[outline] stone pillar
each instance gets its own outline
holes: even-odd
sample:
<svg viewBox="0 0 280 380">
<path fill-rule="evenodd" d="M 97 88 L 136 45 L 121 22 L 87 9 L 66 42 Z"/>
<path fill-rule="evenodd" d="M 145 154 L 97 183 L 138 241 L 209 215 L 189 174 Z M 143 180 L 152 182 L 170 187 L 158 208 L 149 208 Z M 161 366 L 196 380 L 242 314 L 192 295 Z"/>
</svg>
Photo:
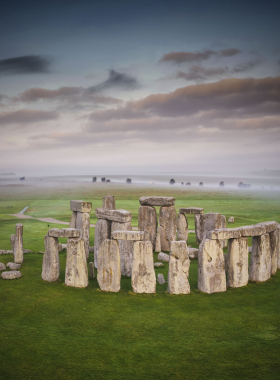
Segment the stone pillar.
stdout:
<svg viewBox="0 0 280 380">
<path fill-rule="evenodd" d="M 56 237 L 51 237 L 47 235 L 44 237 L 45 249 L 44 255 L 43 257 L 42 272 L 41 277 L 44 281 L 53 282 L 57 281 L 59 280 L 60 272 L 59 249 L 59 245 L 58 238 Z"/>
<path fill-rule="evenodd" d="M 269 234 L 270 240 L 271 258 L 271 275 L 273 275 L 277 272 L 278 264 L 279 245 L 280 244 L 279 239 L 279 234 L 278 227 L 277 229 L 270 233 Z"/>
<path fill-rule="evenodd" d="M 76 224 L 77 212 L 75 211 L 73 211 L 71 216 L 69 228 L 76 228 Z"/>
<path fill-rule="evenodd" d="M 149 233 L 150 237 L 153 247 L 154 250 L 156 245 L 157 225 L 157 214 L 156 209 L 152 206 L 148 206 L 144 205 L 146 206 L 140 206 L 138 214 L 138 229 L 142 231 L 146 231 Z"/>
<path fill-rule="evenodd" d="M 16 225 L 15 241 L 14 246 L 14 262 L 19 264 L 23 263 L 23 225 L 19 223 L 17 224 Z"/>
<path fill-rule="evenodd" d="M 103 241 L 99 248 L 98 264 L 97 277 L 98 282 L 101 290 L 105 292 L 119 292 L 120 288 L 121 275 L 120 264 L 120 254 L 117 240 L 111 240 L 107 239 Z"/>
<path fill-rule="evenodd" d="M 198 289 L 203 292 L 211 294 L 217 292 L 222 292 L 226 291 L 226 283 L 225 264 L 223 252 L 220 241 L 218 240 L 212 240 L 204 238 L 199 248 L 198 259 Z"/>
<path fill-rule="evenodd" d="M 153 247 L 151 241 L 137 241 L 134 243 L 133 252 L 132 275 L 131 279 L 133 291 L 135 293 L 156 293 L 156 278 L 154 269 L 153 252 Z"/>
<path fill-rule="evenodd" d="M 95 227 L 94 244 L 94 264 L 97 269 L 98 267 L 98 254 L 99 248 L 103 241 L 107 240 L 105 239 L 110 239 L 111 235 L 111 221 L 104 219 L 98 219 Z"/>
<path fill-rule="evenodd" d="M 171 244 L 169 263 L 168 280 L 168 287 L 167 292 L 170 294 L 190 294 L 190 285 L 188 280 L 190 263 L 188 251 L 186 241 L 172 241 Z"/>
<path fill-rule="evenodd" d="M 83 238 L 69 238 L 67 245 L 67 254 L 65 276 L 65 285 L 74 287 L 83 288 L 88 286 L 88 275 L 87 262 L 85 250 L 85 243 Z"/>
<path fill-rule="evenodd" d="M 227 280 L 227 285 L 232 288 L 242 287 L 247 285 L 248 283 L 248 241 L 246 237 L 235 239 L 229 239 L 228 244 L 228 252 L 226 256 Z"/>
<path fill-rule="evenodd" d="M 205 214 L 196 214 L 195 217 L 195 224 L 196 242 L 199 246 L 200 245 L 203 239 L 205 218 Z"/>
<path fill-rule="evenodd" d="M 161 244 L 159 231 L 156 236 L 155 252 L 160 253 L 161 251 Z"/>
<path fill-rule="evenodd" d="M 133 252 L 133 241 L 123 240 L 118 240 L 119 249 L 120 255 L 121 275 L 128 276 L 126 277 L 131 277 L 132 266 Z M 132 229 L 131 222 L 126 222 L 124 223 L 113 221 L 111 227 L 111 239 L 112 237 L 112 233 L 115 231 L 132 231 Z"/>
<path fill-rule="evenodd" d="M 176 211 L 174 206 L 172 206 L 166 207 L 164 206 L 160 208 L 159 222 L 160 224 L 159 230 L 161 243 L 161 249 L 164 251 L 169 251 L 170 249 L 170 245 L 171 241 L 175 241 L 176 239 L 176 232 L 177 228 L 176 221 Z"/>
<path fill-rule="evenodd" d="M 76 224 L 76 228 L 79 229 L 80 233 L 80 236 L 84 239 L 85 243 L 85 251 L 87 260 L 88 260 L 89 254 L 89 244 L 90 224 L 90 218 L 89 213 L 83 212 L 77 212 Z"/>
<path fill-rule="evenodd" d="M 188 222 L 186 216 L 183 214 L 179 213 L 177 219 L 177 239 L 178 241 L 183 240 L 187 242 L 188 238 Z"/>
<path fill-rule="evenodd" d="M 221 226 L 217 228 L 227 228 L 227 224 L 226 217 L 225 215 L 221 215 Z M 226 239 L 221 241 L 223 247 L 227 247 L 228 243 L 228 242 Z"/>
<path fill-rule="evenodd" d="M 11 248 L 12 246 L 12 251 L 14 251 L 15 239 L 15 234 L 13 234 L 10 236 Z"/>
<path fill-rule="evenodd" d="M 260 236 L 256 236 L 252 238 L 252 251 L 249 268 L 249 281 L 263 282 L 267 280 L 271 277 L 271 256 L 270 241 L 269 234 L 267 233 Z"/>
<path fill-rule="evenodd" d="M 278 234 L 278 240 L 279 244 L 278 245 L 278 260 L 277 258 L 278 264 L 278 269 L 280 269 L 280 226 L 279 224 L 277 228 Z"/>
<path fill-rule="evenodd" d="M 103 209 L 114 210 L 116 209 L 115 203 L 115 199 L 114 196 L 109 195 L 104 197 L 103 198 Z"/>
</svg>

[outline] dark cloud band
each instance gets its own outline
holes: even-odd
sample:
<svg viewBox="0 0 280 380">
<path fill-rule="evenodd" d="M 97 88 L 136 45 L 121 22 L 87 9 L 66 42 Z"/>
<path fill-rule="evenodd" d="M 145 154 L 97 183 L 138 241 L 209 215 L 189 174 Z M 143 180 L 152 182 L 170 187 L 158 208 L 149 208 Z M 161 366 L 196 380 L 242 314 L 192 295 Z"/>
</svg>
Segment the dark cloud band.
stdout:
<svg viewBox="0 0 280 380">
<path fill-rule="evenodd" d="M 0 75 L 11 74 L 30 74 L 47 73 L 49 72 L 50 60 L 42 56 L 38 55 L 30 55 L 28 56 L 23 56 L 0 60 Z"/>
</svg>

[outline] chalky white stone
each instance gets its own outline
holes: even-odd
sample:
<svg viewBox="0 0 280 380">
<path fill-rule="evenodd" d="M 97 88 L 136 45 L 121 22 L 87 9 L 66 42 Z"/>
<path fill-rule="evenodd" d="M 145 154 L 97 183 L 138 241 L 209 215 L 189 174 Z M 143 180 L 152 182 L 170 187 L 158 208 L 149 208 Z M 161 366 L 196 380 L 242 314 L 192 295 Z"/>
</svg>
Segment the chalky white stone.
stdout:
<svg viewBox="0 0 280 380">
<path fill-rule="evenodd" d="M 268 280 L 271 276 L 271 254 L 270 241 L 269 234 L 267 233 L 260 236 L 252 237 L 252 252 L 250 260 L 249 271 L 249 281 L 263 282 Z"/>
<path fill-rule="evenodd" d="M 152 196 L 148 197 L 141 197 L 139 200 L 139 201 L 141 205 L 154 206 L 174 206 L 175 204 L 175 198 L 173 197 L 165 197 L 155 196 Z"/>
<path fill-rule="evenodd" d="M 192 207 L 188 207 L 190 208 L 180 208 L 179 211 L 181 214 L 203 214 L 204 209 L 202 208 Z"/>
<path fill-rule="evenodd" d="M 66 267 L 65 274 L 65 285 L 79 288 L 83 288 L 88 286 L 88 275 L 87 262 L 85 250 L 85 243 L 83 238 L 68 238 L 67 249 Z"/>
<path fill-rule="evenodd" d="M 117 230 L 112 232 L 112 238 L 116 240 L 120 240 L 135 241 L 140 241 L 144 240 L 145 234 L 145 232 L 143 231 L 125 231 Z"/>
<path fill-rule="evenodd" d="M 239 228 L 241 232 L 241 236 L 245 237 L 249 237 L 258 236 L 262 235 L 266 233 L 266 230 L 265 225 L 259 224 L 255 224 L 257 225 L 251 225 L 239 227 Z"/>
<path fill-rule="evenodd" d="M 266 222 L 263 222 L 258 224 L 258 225 L 262 225 L 265 226 L 266 230 L 266 233 L 268 233 L 272 232 L 277 229 L 278 225 L 278 223 L 274 221 L 270 221 Z"/>
<path fill-rule="evenodd" d="M 89 279 L 91 280 L 95 279 L 95 269 L 94 262 L 89 262 Z"/>
<path fill-rule="evenodd" d="M 188 251 L 187 246 L 185 241 L 172 241 L 171 244 L 169 265 L 168 278 L 168 287 L 167 292 L 170 294 L 190 294 L 190 285 L 188 280 L 190 263 Z"/>
<path fill-rule="evenodd" d="M 104 219 L 98 219 L 95 227 L 94 244 L 94 263 L 96 268 L 98 268 L 98 254 L 99 248 L 103 241 L 107 240 L 105 239 L 110 239 L 111 235 L 111 221 Z"/>
<path fill-rule="evenodd" d="M 70 202 L 70 206 L 72 211 L 81 212 L 83 212 L 90 213 L 92 208 L 92 203 L 90 202 L 79 200 L 71 200 Z"/>
<path fill-rule="evenodd" d="M 226 217 L 225 215 L 221 215 L 221 228 L 227 228 L 227 224 Z M 227 239 L 225 239 L 221 241 L 222 245 L 222 247 L 227 247 Z"/>
<path fill-rule="evenodd" d="M 249 276 L 248 275 L 248 241 L 246 237 L 235 239 L 229 239 L 228 244 L 228 252 L 226 256 L 227 281 L 227 285 L 232 288 L 242 287 L 247 285 Z"/>
<path fill-rule="evenodd" d="M 184 214 L 180 213 L 179 213 L 177 217 L 177 239 L 178 241 L 183 240 L 187 242 L 188 238 L 188 223 L 187 219 Z"/>
<path fill-rule="evenodd" d="M 198 289 L 203 292 L 211 294 L 211 293 L 222 292 L 226 291 L 226 284 L 225 263 L 222 246 L 219 240 L 212 240 L 204 238 L 199 248 L 198 259 Z"/>
<path fill-rule="evenodd" d="M 19 264 L 23 263 L 23 225 L 19 223 L 15 225 L 17 226 L 16 227 L 15 240 L 13 252 L 14 254 L 14 262 Z"/>
<path fill-rule="evenodd" d="M 279 224 L 277 228 L 278 234 L 278 243 L 279 241 L 278 248 L 278 260 L 277 258 L 278 262 L 278 269 L 280 269 L 280 226 Z"/>
<path fill-rule="evenodd" d="M 114 210 L 116 209 L 115 203 L 115 199 L 114 196 L 109 195 L 104 197 L 103 198 L 103 209 Z"/>
<path fill-rule="evenodd" d="M 14 279 L 22 277 L 22 275 L 20 271 L 10 271 L 6 272 L 2 272 L 1 277 L 4 279 Z"/>
<path fill-rule="evenodd" d="M 120 255 L 121 275 L 129 277 L 131 277 L 132 264 L 133 252 L 133 241 L 131 240 L 118 240 L 119 251 Z M 111 236 L 112 238 L 115 231 L 121 232 L 119 231 L 129 231 L 133 232 L 132 229 L 131 222 L 122 223 L 118 222 L 112 222 L 111 229 Z M 145 237 L 145 233 L 144 232 L 143 237 L 144 238 Z"/>
<path fill-rule="evenodd" d="M 100 218 L 109 220 L 117 222 L 125 223 L 126 222 L 130 222 L 132 218 L 132 216 L 131 212 L 124 210 L 120 209 L 116 210 L 109 210 L 101 208 L 97 208 L 95 211 L 97 218 Z"/>
<path fill-rule="evenodd" d="M 241 232 L 239 228 L 220 228 L 222 229 L 213 230 L 207 233 L 207 238 L 213 240 L 235 239 L 242 237 Z"/>
<path fill-rule="evenodd" d="M 158 255 L 158 260 L 166 262 L 169 262 L 169 255 L 163 252 L 160 252 Z"/>
<path fill-rule="evenodd" d="M 157 232 L 156 237 L 155 252 L 157 253 L 161 252 L 161 247 L 160 234 L 158 233 Z"/>
<path fill-rule="evenodd" d="M 174 206 L 169 206 L 171 207 L 160 207 L 159 224 L 160 224 L 159 229 L 161 244 L 161 249 L 164 251 L 169 251 L 170 249 L 170 245 L 171 241 L 175 241 L 176 239 L 176 234 L 177 226 L 176 219 L 177 219 L 176 215 L 176 211 Z"/>
<path fill-rule="evenodd" d="M 154 265 L 155 267 L 159 267 L 164 266 L 164 264 L 160 262 L 155 262 Z"/>
<path fill-rule="evenodd" d="M 72 238 L 79 237 L 80 235 L 80 231 L 76 228 L 63 228 L 61 229 L 57 228 L 53 228 L 48 230 L 48 236 L 52 237 L 63 238 Z"/>
<path fill-rule="evenodd" d="M 76 228 L 76 224 L 77 212 L 75 211 L 73 211 L 71 217 L 70 221 L 69 228 Z"/>
<path fill-rule="evenodd" d="M 138 241 L 134 243 L 133 254 L 132 274 L 131 279 L 132 284 L 133 292 L 138 293 L 156 293 L 156 278 L 154 268 L 153 253 L 153 249 L 151 241 Z"/>
<path fill-rule="evenodd" d="M 119 292 L 120 288 L 121 274 L 120 259 L 120 255 L 118 243 L 116 240 L 107 239 L 102 242 L 99 248 L 98 266 L 97 275 L 97 280 L 101 290 L 105 292 Z"/>
<path fill-rule="evenodd" d="M 278 262 L 279 244 L 280 244 L 279 239 L 279 234 L 278 227 L 276 230 L 270 233 L 269 234 L 270 241 L 271 259 L 271 275 L 273 275 L 277 272 L 278 266 Z"/>
<path fill-rule="evenodd" d="M 5 271 L 6 270 L 6 266 L 2 263 L 0 263 L 0 271 Z"/>
<path fill-rule="evenodd" d="M 83 212 L 84 213 L 78 212 L 77 213 L 76 223 L 76 227 L 80 232 L 80 236 L 84 239 L 85 243 L 85 251 L 87 260 L 88 260 L 89 254 L 89 245 L 90 225 L 90 217 L 89 213 Z"/>
<path fill-rule="evenodd" d="M 161 285 L 165 284 L 165 282 L 166 282 L 163 274 L 159 273 L 158 272 L 157 278 L 157 282 Z"/>
<path fill-rule="evenodd" d="M 138 229 L 141 231 L 146 231 L 150 234 L 150 238 L 151 243 L 152 241 L 153 249 L 155 249 L 156 242 L 157 228 L 157 213 L 155 208 L 151 206 L 140 206 L 138 213 Z"/>
<path fill-rule="evenodd" d="M 12 234 L 10 237 L 10 239 L 12 250 L 14 250 L 15 238 L 15 234 Z"/>
<path fill-rule="evenodd" d="M 13 263 L 14 262 L 9 262 L 6 264 L 6 268 L 7 267 L 12 270 L 17 270 L 21 268 L 21 264 Z"/>
<path fill-rule="evenodd" d="M 58 237 L 53 237 L 46 235 L 44 238 L 45 250 L 43 258 L 41 278 L 45 281 L 52 282 L 58 281 L 59 280 L 60 272 L 59 249 Z"/>
</svg>

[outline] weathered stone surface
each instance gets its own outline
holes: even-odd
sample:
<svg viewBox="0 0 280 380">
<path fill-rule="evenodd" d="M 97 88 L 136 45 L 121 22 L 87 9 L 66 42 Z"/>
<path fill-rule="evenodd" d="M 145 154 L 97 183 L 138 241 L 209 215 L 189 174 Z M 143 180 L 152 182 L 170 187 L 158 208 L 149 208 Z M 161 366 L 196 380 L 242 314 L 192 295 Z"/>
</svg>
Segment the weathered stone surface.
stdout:
<svg viewBox="0 0 280 380">
<path fill-rule="evenodd" d="M 166 262 L 169 262 L 169 255 L 165 254 L 164 252 L 160 252 L 158 255 L 158 260 Z"/>
<path fill-rule="evenodd" d="M 1 277 L 4 279 L 14 279 L 22 277 L 22 275 L 20 271 L 10 271 L 6 272 L 2 272 Z"/>
<path fill-rule="evenodd" d="M 260 224 L 256 224 L 258 225 L 251 225 L 239 227 L 242 236 L 244 237 L 248 237 L 259 236 L 266 233 L 266 229 L 264 225 Z"/>
<path fill-rule="evenodd" d="M 23 225 L 19 223 L 15 225 L 17 226 L 16 227 L 15 240 L 13 252 L 14 254 L 14 262 L 19 264 L 23 263 Z"/>
<path fill-rule="evenodd" d="M 92 203 L 90 202 L 79 200 L 71 200 L 70 202 L 71 210 L 74 211 L 79 212 L 83 212 L 90 213 L 92 208 Z"/>
<path fill-rule="evenodd" d="M 228 218 L 228 223 L 234 223 L 234 217 L 232 216 Z"/>
<path fill-rule="evenodd" d="M 175 241 L 176 239 L 176 234 L 177 226 L 176 219 L 177 219 L 176 215 L 176 211 L 174 206 L 169 206 L 171 207 L 160 207 L 159 224 L 160 224 L 159 229 L 161 244 L 161 249 L 164 251 L 169 251 L 170 249 L 170 245 L 171 241 Z"/>
<path fill-rule="evenodd" d="M 156 235 L 155 251 L 157 253 L 161 252 L 161 246 L 160 235 L 158 232 Z"/>
<path fill-rule="evenodd" d="M 187 242 L 188 238 L 188 223 L 187 219 L 184 214 L 180 214 L 180 212 L 177 217 L 177 239 L 178 241 L 183 240 Z"/>
<path fill-rule="evenodd" d="M 204 232 L 203 232 L 205 237 L 209 231 L 217 229 L 221 229 L 224 221 L 223 220 L 222 215 L 218 213 L 214 213 L 210 212 L 210 213 L 205 214 Z"/>
<path fill-rule="evenodd" d="M 84 239 L 80 237 L 81 238 L 72 238 L 68 239 L 67 250 L 66 266 L 65 275 L 65 285 L 74 287 L 83 288 L 88 286 L 88 276 L 87 261 L 85 251 L 85 244 Z"/>
<path fill-rule="evenodd" d="M 117 210 L 109 210 L 101 208 L 97 208 L 95 211 L 97 218 L 105 219 L 109 220 L 123 223 L 128 222 L 130 222 L 132 218 L 132 216 L 131 212 L 124 210 L 121 209 Z"/>
<path fill-rule="evenodd" d="M 226 283 L 225 264 L 222 246 L 219 240 L 212 240 L 204 238 L 199 248 L 198 261 L 198 289 L 203 292 L 211 294 L 217 292 L 222 292 L 226 291 Z"/>
<path fill-rule="evenodd" d="M 12 254 L 15 253 L 11 250 L 0 250 L 0 255 L 8 254 Z"/>
<path fill-rule="evenodd" d="M 116 240 L 111 240 L 107 239 L 103 241 L 99 248 L 98 264 L 97 277 L 98 282 L 101 290 L 105 292 L 118 292 L 120 289 L 121 274 L 120 259 L 120 253 L 118 243 Z"/>
<path fill-rule="evenodd" d="M 69 228 L 76 228 L 76 221 L 77 215 L 77 211 L 73 211 L 71 217 L 70 221 Z"/>
<path fill-rule="evenodd" d="M 188 246 L 189 258 L 192 259 L 197 259 L 198 257 L 198 255 L 199 249 L 195 248 L 189 248 Z"/>
<path fill-rule="evenodd" d="M 242 237 L 237 239 L 229 239 L 228 250 L 226 257 L 227 281 L 227 285 L 232 288 L 242 287 L 248 285 L 248 241 L 246 237 Z"/>
<path fill-rule="evenodd" d="M 41 278 L 45 281 L 52 282 L 58 281 L 59 280 L 60 272 L 59 249 L 58 244 L 58 238 L 56 237 L 51 237 L 47 235 L 44 238 L 45 248 L 45 252 L 43 257 L 42 270 Z"/>
<path fill-rule="evenodd" d="M 118 240 L 118 241 L 120 256 L 121 274 L 125 276 L 131 277 L 132 264 L 133 254 L 133 241 L 125 240 Z M 117 231 L 131 231 L 132 229 L 131 222 L 122 223 L 118 222 L 112 222 L 111 229 L 111 236 L 112 238 L 114 232 Z"/>
<path fill-rule="evenodd" d="M 167 292 L 170 294 L 190 294 L 190 287 L 188 279 L 189 273 L 190 262 L 189 257 L 187 246 L 185 241 L 172 241 L 171 243 L 170 256 L 168 276 L 168 287 Z"/>
<path fill-rule="evenodd" d="M 277 272 L 278 266 L 278 262 L 279 244 L 279 234 L 278 227 L 277 229 L 270 233 L 269 234 L 270 241 L 271 259 L 271 275 L 273 275 Z"/>
<path fill-rule="evenodd" d="M 219 229 L 208 232 L 207 237 L 207 239 L 216 240 L 232 239 L 236 239 L 242 237 L 241 232 L 239 228 L 222 228 L 220 229 Z"/>
<path fill-rule="evenodd" d="M 138 241 L 134 243 L 133 255 L 132 274 L 131 280 L 132 284 L 133 292 L 138 293 L 156 293 L 156 278 L 154 269 L 153 254 L 153 250 L 152 243 L 149 241 L 144 242 Z"/>
<path fill-rule="evenodd" d="M 95 269 L 94 262 L 89 262 L 89 279 L 91 280 L 95 279 Z"/>
<path fill-rule="evenodd" d="M 0 263 L 0 271 L 5 271 L 6 270 L 6 266 L 2 263 Z"/>
<path fill-rule="evenodd" d="M 252 252 L 250 260 L 249 271 L 249 281 L 263 282 L 267 280 L 271 277 L 271 254 L 269 234 L 262 234 L 264 235 L 253 237 L 252 240 Z"/>
<path fill-rule="evenodd" d="M 227 228 L 226 216 L 225 215 L 221 215 L 221 228 Z M 227 247 L 227 239 L 225 239 L 221 241 L 222 245 L 222 247 Z"/>
<path fill-rule="evenodd" d="M 107 240 L 105 239 L 110 239 L 111 235 L 111 222 L 105 219 L 98 219 L 95 227 L 94 244 L 94 263 L 96 268 L 98 268 L 98 254 L 99 248 L 103 241 Z"/>
<path fill-rule="evenodd" d="M 279 224 L 277 228 L 278 234 L 278 243 L 279 241 L 278 250 L 278 260 L 277 258 L 278 262 L 278 269 L 280 269 L 280 226 Z"/>
<path fill-rule="evenodd" d="M 141 205 L 154 206 L 164 206 L 166 207 L 175 205 L 175 198 L 173 197 L 164 197 L 156 196 L 152 196 L 150 197 L 141 197 L 139 200 L 139 201 Z"/>
<path fill-rule="evenodd" d="M 263 222 L 256 225 L 261 225 L 265 226 L 266 230 L 266 233 L 268 233 L 272 232 L 277 229 L 278 225 L 278 223 L 274 221 L 270 221 L 266 222 Z"/>
<path fill-rule="evenodd" d="M 248 248 L 248 253 L 252 253 L 252 246 L 251 246 L 249 247 Z"/>
<path fill-rule="evenodd" d="M 114 196 L 109 195 L 104 197 L 103 198 L 103 209 L 114 210 L 116 209 L 115 200 Z"/>
<path fill-rule="evenodd" d="M 165 265 L 164 264 L 160 262 L 158 262 L 154 263 L 155 268 L 156 267 L 160 267 Z"/>
<path fill-rule="evenodd" d="M 179 213 L 184 214 L 203 214 L 204 209 L 202 208 L 192 207 L 188 207 L 190 208 L 181 208 L 179 209 Z"/>
<path fill-rule="evenodd" d="M 116 240 L 120 240 L 135 241 L 140 241 L 144 240 L 145 232 L 143 231 L 125 231 L 117 230 L 112 232 L 112 238 Z"/>
<path fill-rule="evenodd" d="M 157 276 L 157 282 L 161 285 L 165 284 L 165 282 L 166 282 L 163 274 L 159 273 Z"/>
<path fill-rule="evenodd" d="M 76 227 L 80 232 L 80 236 L 84 239 L 85 243 L 85 251 L 87 260 L 88 260 L 89 254 L 89 246 L 90 226 L 90 217 L 89 213 L 83 212 L 85 213 L 77 212 Z"/>
<path fill-rule="evenodd" d="M 90 253 L 94 253 L 94 246 L 90 247 L 92 246 L 89 246 L 89 251 Z"/>
<path fill-rule="evenodd" d="M 156 243 L 157 227 L 157 213 L 155 208 L 151 206 L 140 206 L 138 213 L 138 229 L 141 231 L 146 231 L 149 233 L 150 237 L 153 247 L 154 250 L 155 248 Z"/>
<path fill-rule="evenodd" d="M 15 240 L 15 234 L 13 234 L 10 236 L 11 248 L 12 246 L 12 252 L 14 250 Z"/>
<path fill-rule="evenodd" d="M 23 250 L 24 255 L 26 253 L 33 253 L 33 251 L 32 250 L 24 249 Z"/>
<path fill-rule="evenodd" d="M 196 243 L 199 244 L 202 242 L 204 234 L 205 214 L 196 214 L 195 217 L 195 227 L 196 239 Z"/>
<path fill-rule="evenodd" d="M 14 262 L 9 262 L 6 264 L 6 268 L 7 267 L 12 270 L 17 270 L 21 268 L 21 264 L 13 263 Z"/>
<path fill-rule="evenodd" d="M 63 251 L 67 250 L 67 244 L 61 244 L 61 251 Z"/>
<path fill-rule="evenodd" d="M 76 228 L 63 228 L 61 229 L 57 228 L 53 228 L 48 230 L 48 236 L 52 237 L 63 238 L 72 238 L 79 237 L 80 235 L 80 231 Z"/>
</svg>

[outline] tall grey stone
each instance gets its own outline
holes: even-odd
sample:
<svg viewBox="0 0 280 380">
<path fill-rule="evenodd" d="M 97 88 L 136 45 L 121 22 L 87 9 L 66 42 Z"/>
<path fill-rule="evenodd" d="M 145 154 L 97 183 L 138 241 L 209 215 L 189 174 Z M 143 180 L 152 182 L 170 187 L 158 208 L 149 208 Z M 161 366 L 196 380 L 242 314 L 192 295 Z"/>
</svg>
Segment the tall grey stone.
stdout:
<svg viewBox="0 0 280 380">
<path fill-rule="evenodd" d="M 160 253 L 161 251 L 161 244 L 159 231 L 156 235 L 156 239 L 155 250 L 156 253 Z"/>
<path fill-rule="evenodd" d="M 80 237 L 80 238 L 68 238 L 67 249 L 66 267 L 65 274 L 65 285 L 73 287 L 83 288 L 88 286 L 88 272 L 86 255 L 85 250 L 85 244 L 84 239 Z"/>
<path fill-rule="evenodd" d="M 196 214 L 195 217 L 195 226 L 196 242 L 199 246 L 203 240 L 204 232 L 205 214 Z"/>
<path fill-rule="evenodd" d="M 156 242 L 157 228 L 157 214 L 156 209 L 152 206 L 140 206 L 138 213 L 138 229 L 142 231 L 146 231 L 150 234 L 150 238 L 153 246 L 153 249 L 155 249 Z"/>
<path fill-rule="evenodd" d="M 12 252 L 14 250 L 15 240 L 15 234 L 13 234 L 10 236 L 11 248 L 12 246 Z"/>
<path fill-rule="evenodd" d="M 267 280 L 271 277 L 271 256 L 270 241 L 269 234 L 267 233 L 260 236 L 252 237 L 252 252 L 250 260 L 249 271 L 249 281 L 263 282 Z"/>
<path fill-rule="evenodd" d="M 132 274 L 131 279 L 133 291 L 135 293 L 156 293 L 156 278 L 154 269 L 153 254 L 153 249 L 151 241 L 138 241 L 134 243 L 133 254 Z"/>
<path fill-rule="evenodd" d="M 96 268 L 98 268 L 98 254 L 99 248 L 103 241 L 107 240 L 105 239 L 110 239 L 111 235 L 111 221 L 104 219 L 98 219 L 95 227 L 94 244 L 94 263 Z"/>
<path fill-rule="evenodd" d="M 277 272 L 278 266 L 278 262 L 279 244 L 279 234 L 278 229 L 277 229 L 270 233 L 269 234 L 270 241 L 271 259 L 271 275 L 273 275 Z"/>
<path fill-rule="evenodd" d="M 229 239 L 228 244 L 228 252 L 226 256 L 227 281 L 227 285 L 232 288 L 242 287 L 247 285 L 249 276 L 248 273 L 248 241 L 246 237 L 242 237 L 237 239 Z"/>
<path fill-rule="evenodd" d="M 221 215 L 221 227 L 219 228 L 227 228 L 227 224 L 226 217 L 225 215 Z M 227 239 L 221 241 L 223 247 L 227 247 L 227 243 L 228 243 Z"/>
<path fill-rule="evenodd" d="M 77 211 L 73 211 L 71 216 L 69 228 L 76 228 L 76 221 L 77 215 Z"/>
<path fill-rule="evenodd" d="M 45 248 L 44 257 L 43 255 L 42 272 L 41 277 L 44 281 L 53 282 L 57 281 L 59 280 L 60 272 L 59 249 L 59 245 L 58 238 L 56 237 L 51 237 L 47 235 L 44 238 Z"/>
<path fill-rule="evenodd" d="M 204 238 L 199 248 L 198 259 L 198 289 L 203 292 L 211 294 L 217 292 L 222 292 L 226 291 L 226 284 L 225 263 L 222 246 L 219 240 L 212 240 Z"/>
<path fill-rule="evenodd" d="M 188 251 L 186 241 L 172 241 L 171 244 L 169 264 L 168 279 L 168 287 L 167 292 L 170 294 L 190 294 L 190 285 L 188 280 L 190 263 Z"/>
<path fill-rule="evenodd" d="M 118 240 L 120 259 L 121 270 L 121 274 L 128 277 L 131 277 L 132 264 L 133 254 L 133 241 L 125 240 Z M 131 222 L 122 223 L 118 222 L 112 222 L 111 229 L 111 238 L 113 238 L 113 232 L 116 231 L 132 231 L 132 229 Z"/>
<path fill-rule="evenodd" d="M 159 229 L 161 244 L 161 249 L 164 251 L 169 251 L 170 249 L 170 245 L 171 241 L 175 241 L 176 239 L 176 235 L 177 225 L 176 221 L 177 217 L 175 208 L 174 206 L 171 206 L 167 207 L 160 207 L 159 224 L 160 224 Z"/>
<path fill-rule="evenodd" d="M 19 264 L 23 263 L 23 225 L 19 223 L 17 224 L 16 225 L 15 241 L 14 246 L 14 262 Z"/>
<path fill-rule="evenodd" d="M 97 275 L 97 279 L 101 290 L 105 292 L 119 292 L 120 288 L 121 275 L 120 264 L 120 255 L 118 243 L 116 240 L 105 239 L 107 240 L 103 241 L 99 248 L 98 266 Z"/>
<path fill-rule="evenodd" d="M 85 251 L 87 260 L 88 260 L 89 254 L 89 245 L 90 225 L 90 217 L 89 213 L 83 212 L 77 212 L 76 225 L 76 230 L 77 228 L 80 232 L 80 238 L 81 236 L 84 240 L 85 244 Z"/>
<path fill-rule="evenodd" d="M 178 241 L 183 240 L 187 242 L 188 238 L 188 222 L 186 217 L 184 214 L 180 213 L 177 217 L 177 239 Z"/>
<path fill-rule="evenodd" d="M 114 210 L 116 209 L 115 200 L 114 196 L 109 195 L 104 197 L 103 198 L 103 209 Z"/>
</svg>

